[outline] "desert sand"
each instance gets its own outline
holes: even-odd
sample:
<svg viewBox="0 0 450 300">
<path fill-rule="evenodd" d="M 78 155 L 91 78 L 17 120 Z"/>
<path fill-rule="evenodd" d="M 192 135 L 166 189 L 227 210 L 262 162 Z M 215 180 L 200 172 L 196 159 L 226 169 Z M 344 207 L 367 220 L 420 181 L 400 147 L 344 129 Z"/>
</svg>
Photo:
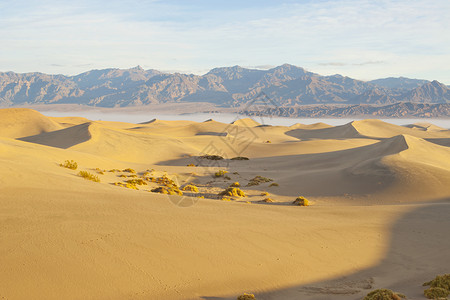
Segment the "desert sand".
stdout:
<svg viewBox="0 0 450 300">
<path fill-rule="evenodd" d="M 450 273 L 450 130 L 428 124 L 394 125 L 376 120 L 355 121 L 341 126 L 295 124 L 291 127 L 262 125 L 248 118 L 229 124 L 208 120 L 204 122 L 151 120 L 141 124 L 87 120 L 79 117 L 61 118 L 46 117 L 33 109 L 0 109 L 0 299 L 234 299 L 245 292 L 255 294 L 257 299 L 361 299 L 374 288 L 389 288 L 405 294 L 411 299 L 424 299 L 422 284 L 439 274 Z M 150 192 L 159 185 L 150 179 L 166 176 L 182 187 L 189 183 L 197 185 L 200 192 L 171 195 Z M 247 197 L 227 197 L 223 199 L 217 195 L 233 182 L 239 182 Z M 125 180 L 142 179 L 147 184 L 125 189 Z M 86 180 L 78 175 L 79 170 L 99 176 L 100 182 Z M 299 196 L 307 197 L 311 205 L 304 207 L 291 204 Z M 75 160 L 79 166 L 76 170 L 60 167 L 67 160 Z M 256 185 L 247 185 L 257 175 L 272 180 Z M 206 154 L 223 156 L 224 160 L 212 160 L 199 157 Z M 213 177 L 220 170 L 227 171 L 226 177 Z M 267 196 L 275 201 L 270 203 L 262 202 Z M 250 160 L 230 160 L 240 156 Z M 123 171 L 131 167 L 136 173 Z"/>
</svg>

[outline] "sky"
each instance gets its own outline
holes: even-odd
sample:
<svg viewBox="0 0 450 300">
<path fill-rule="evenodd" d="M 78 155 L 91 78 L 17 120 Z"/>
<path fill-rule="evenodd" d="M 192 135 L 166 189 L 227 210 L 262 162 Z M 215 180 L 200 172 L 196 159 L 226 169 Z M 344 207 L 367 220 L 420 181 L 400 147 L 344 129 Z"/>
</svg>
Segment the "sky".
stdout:
<svg viewBox="0 0 450 300">
<path fill-rule="evenodd" d="M 129 68 L 139 65 L 145 69 L 155 69 L 163 71 L 202 74 L 215 67 L 239 65 L 243 67 L 265 69 L 287 63 L 302 67 L 309 71 L 323 75 L 340 74 L 363 80 L 399 76 L 440 81 L 450 85 L 450 0 L 421 1 L 415 0 L 287 0 L 229 1 L 203 0 L 141 0 L 79 0 L 75 1 L 57 0 L 0 0 L 0 72 L 40 72 L 54 74 L 74 75 L 93 69 L 116 68 Z"/>
</svg>

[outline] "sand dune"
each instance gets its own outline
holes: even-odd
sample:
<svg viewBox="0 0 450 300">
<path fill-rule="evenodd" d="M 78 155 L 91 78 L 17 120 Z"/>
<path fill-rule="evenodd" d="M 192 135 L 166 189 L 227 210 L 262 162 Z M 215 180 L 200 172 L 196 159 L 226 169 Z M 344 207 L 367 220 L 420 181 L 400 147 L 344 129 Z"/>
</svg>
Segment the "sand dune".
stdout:
<svg viewBox="0 0 450 300">
<path fill-rule="evenodd" d="M 9 108 L 7 109 L 0 109 L 0 136 L 3 137 L 18 138 L 42 133 L 64 128 L 56 122 L 34 110 L 22 108 Z"/>
<path fill-rule="evenodd" d="M 360 299 L 374 288 L 392 288 L 414 299 L 424 299 L 421 284 L 440 273 L 448 273 L 445 262 L 450 260 L 448 239 L 450 196 L 450 148 L 445 146 L 449 132 L 426 124 L 402 127 L 375 120 L 360 121 L 333 127 L 327 125 L 261 126 L 248 120 L 226 124 L 214 121 L 201 122 L 155 120 L 141 125 L 119 122 L 91 121 L 81 118 L 48 118 L 31 110 L 1 110 L 0 157 L 0 298 L 9 299 L 233 299 L 245 292 L 255 293 L 259 299 Z M 156 177 L 165 174 L 183 186 L 189 182 L 197 185 L 204 199 L 165 195 L 148 192 L 158 184 L 150 181 L 136 190 L 113 185 L 137 178 L 145 180 L 145 171 Z M 222 201 L 217 194 L 236 180 L 248 197 Z M 300 207 L 290 204 L 299 195 L 307 196 L 313 206 Z M 82 169 L 99 177 L 101 182 L 85 180 L 76 174 Z M 257 174 L 273 180 L 255 185 L 247 185 Z M 78 163 L 78 170 L 63 168 L 59 164 L 72 159 Z M 198 157 L 204 154 L 221 154 L 226 159 L 215 161 Z M 263 191 L 268 192 L 274 203 L 261 203 Z M 229 178 L 213 176 L 221 168 Z M 229 160 L 238 154 L 251 160 Z M 136 174 L 124 171 L 125 167 L 136 169 Z"/>
</svg>

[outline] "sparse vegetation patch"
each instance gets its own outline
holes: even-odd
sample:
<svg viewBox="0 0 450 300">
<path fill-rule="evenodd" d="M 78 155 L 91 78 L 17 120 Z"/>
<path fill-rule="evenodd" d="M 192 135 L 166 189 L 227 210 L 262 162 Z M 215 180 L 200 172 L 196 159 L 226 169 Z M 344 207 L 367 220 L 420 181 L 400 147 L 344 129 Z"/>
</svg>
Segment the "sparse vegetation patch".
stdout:
<svg viewBox="0 0 450 300">
<path fill-rule="evenodd" d="M 221 156 L 217 155 L 202 155 L 204 156 L 200 156 L 200 158 L 212 160 L 221 160 L 225 159 Z"/>
<path fill-rule="evenodd" d="M 77 174 L 80 176 L 88 180 L 90 180 L 96 182 L 100 182 L 100 180 L 98 176 L 90 173 L 86 171 L 81 171 Z"/>
<path fill-rule="evenodd" d="M 301 196 L 300 196 L 296 198 L 293 202 L 294 205 L 303 206 L 309 206 L 309 202 L 305 197 Z"/>
<path fill-rule="evenodd" d="M 363 300 L 401 300 L 402 298 L 406 298 L 406 296 L 402 294 L 391 291 L 393 290 L 385 289 L 378 289 L 369 293 Z"/>
<path fill-rule="evenodd" d="M 248 157 L 244 157 L 238 156 L 239 157 L 234 157 L 230 159 L 232 160 L 249 160 L 249 158 Z"/>
<path fill-rule="evenodd" d="M 248 186 L 254 186 L 259 185 L 259 184 L 273 181 L 272 179 L 261 176 L 258 175 L 252 179 L 251 179 L 247 185 Z"/>
<path fill-rule="evenodd" d="M 184 186 L 182 190 L 185 191 L 189 191 L 197 193 L 199 192 L 198 187 L 194 185 L 190 184 L 186 185 L 185 188 Z"/>
<path fill-rule="evenodd" d="M 439 299 L 441 298 L 446 299 L 447 296 L 450 295 L 450 274 L 443 274 L 445 275 L 440 275 L 436 276 L 436 278 L 430 281 L 423 284 L 423 286 L 429 286 L 431 287 L 424 291 L 424 294 L 427 298 L 432 299 Z"/>
<path fill-rule="evenodd" d="M 65 162 L 60 164 L 60 166 L 66 168 L 70 169 L 75 170 L 78 168 L 78 163 L 73 160 L 66 160 Z"/>
<path fill-rule="evenodd" d="M 237 300 L 252 300 L 256 299 L 254 295 L 253 294 L 249 294 L 245 293 L 237 297 Z"/>
<path fill-rule="evenodd" d="M 218 194 L 221 196 L 227 196 L 242 197 L 246 197 L 245 193 L 240 189 L 236 187 L 229 187 L 220 193 Z"/>
</svg>

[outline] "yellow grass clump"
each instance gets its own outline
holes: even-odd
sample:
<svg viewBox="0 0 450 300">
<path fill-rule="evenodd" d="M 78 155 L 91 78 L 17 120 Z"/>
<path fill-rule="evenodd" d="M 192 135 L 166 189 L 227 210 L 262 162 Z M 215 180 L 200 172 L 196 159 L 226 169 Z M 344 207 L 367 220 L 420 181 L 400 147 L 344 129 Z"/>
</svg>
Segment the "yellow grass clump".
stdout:
<svg viewBox="0 0 450 300">
<path fill-rule="evenodd" d="M 393 290 L 385 289 L 378 289 L 369 293 L 363 300 L 401 300 L 402 298 L 406 298 L 406 296 L 402 294 L 391 291 Z"/>
<path fill-rule="evenodd" d="M 219 193 L 219 195 L 224 196 L 244 197 L 246 197 L 245 193 L 240 189 L 235 187 L 230 187 Z"/>
<path fill-rule="evenodd" d="M 260 201 L 266 203 L 271 203 L 276 202 L 274 200 L 268 197 L 269 198 L 266 198 L 264 199 Z"/>
<path fill-rule="evenodd" d="M 195 167 L 197 165 L 191 163 L 186 166 L 190 167 Z"/>
<path fill-rule="evenodd" d="M 261 196 L 267 196 L 270 194 L 268 192 L 264 191 L 261 193 Z"/>
<path fill-rule="evenodd" d="M 96 182 L 100 182 L 100 180 L 98 176 L 90 173 L 86 171 L 81 171 L 77 174 L 80 176 L 88 180 L 90 180 Z"/>
<path fill-rule="evenodd" d="M 78 168 L 78 163 L 73 160 L 66 160 L 64 163 L 60 164 L 60 166 L 66 168 L 70 169 L 75 170 Z"/>
<path fill-rule="evenodd" d="M 136 173 L 136 171 L 135 170 L 130 168 L 127 168 L 121 171 L 123 172 Z"/>
<path fill-rule="evenodd" d="M 296 198 L 293 202 L 294 205 L 303 206 L 309 206 L 309 202 L 305 197 L 301 196 L 300 196 Z"/>
<path fill-rule="evenodd" d="M 231 184 L 230 187 L 240 187 L 240 183 L 239 182 L 235 182 Z"/>
</svg>

